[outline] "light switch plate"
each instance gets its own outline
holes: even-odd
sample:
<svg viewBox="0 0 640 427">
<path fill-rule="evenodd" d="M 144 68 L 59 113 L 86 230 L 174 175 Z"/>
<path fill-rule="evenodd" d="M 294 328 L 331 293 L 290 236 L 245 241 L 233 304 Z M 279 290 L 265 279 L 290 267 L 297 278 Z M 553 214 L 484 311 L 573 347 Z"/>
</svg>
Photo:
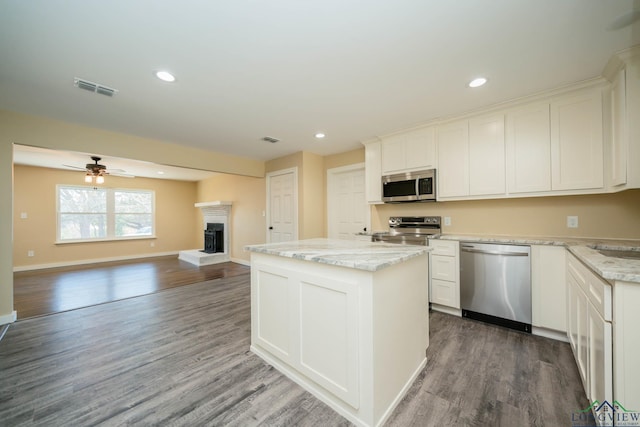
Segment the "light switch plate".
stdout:
<svg viewBox="0 0 640 427">
<path fill-rule="evenodd" d="M 578 224 L 579 224 L 578 220 L 578 216 L 567 216 L 567 227 L 570 228 L 578 228 Z"/>
<path fill-rule="evenodd" d="M 451 226 L 451 217 L 445 216 L 444 219 L 444 225 L 447 226 Z"/>
</svg>

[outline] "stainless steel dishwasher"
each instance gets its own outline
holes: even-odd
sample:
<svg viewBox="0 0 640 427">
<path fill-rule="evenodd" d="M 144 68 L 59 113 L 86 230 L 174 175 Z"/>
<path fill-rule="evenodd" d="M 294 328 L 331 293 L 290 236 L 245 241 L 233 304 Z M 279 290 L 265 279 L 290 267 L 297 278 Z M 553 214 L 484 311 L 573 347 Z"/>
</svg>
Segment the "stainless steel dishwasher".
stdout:
<svg viewBox="0 0 640 427">
<path fill-rule="evenodd" d="M 531 289 L 530 247 L 526 246 L 468 242 L 460 242 L 460 296 L 462 316 L 496 324 L 530 333 L 532 317 Z"/>
</svg>

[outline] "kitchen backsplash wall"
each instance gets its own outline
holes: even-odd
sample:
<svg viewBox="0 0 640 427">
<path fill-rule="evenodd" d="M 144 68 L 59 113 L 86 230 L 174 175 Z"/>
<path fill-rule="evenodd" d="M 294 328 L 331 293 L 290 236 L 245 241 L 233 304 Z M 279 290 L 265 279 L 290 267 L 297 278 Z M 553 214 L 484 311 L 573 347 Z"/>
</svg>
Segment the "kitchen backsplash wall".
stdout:
<svg viewBox="0 0 640 427">
<path fill-rule="evenodd" d="M 429 203 L 392 204 L 376 205 L 372 207 L 372 229 L 376 231 L 387 230 L 389 216 L 414 216 L 431 215 L 442 216 L 451 218 L 451 225 L 441 227 L 444 234 L 499 235 L 582 237 L 628 239 L 640 239 L 640 190 L 630 190 L 618 193 L 594 195 L 545 197 Z M 567 228 L 567 216 L 578 216 L 578 228 Z"/>
</svg>

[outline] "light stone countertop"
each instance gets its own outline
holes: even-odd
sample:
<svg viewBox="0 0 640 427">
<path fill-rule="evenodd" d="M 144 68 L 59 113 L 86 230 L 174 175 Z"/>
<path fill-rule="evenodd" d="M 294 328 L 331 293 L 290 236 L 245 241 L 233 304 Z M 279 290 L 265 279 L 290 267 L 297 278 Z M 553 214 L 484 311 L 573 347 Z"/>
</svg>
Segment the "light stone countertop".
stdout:
<svg viewBox="0 0 640 427">
<path fill-rule="evenodd" d="M 261 253 L 337 266 L 374 272 L 410 259 L 426 253 L 433 249 L 426 246 L 406 245 L 393 244 L 389 243 L 331 239 L 318 238 L 314 239 L 277 243 L 244 246 L 246 251 Z"/>
<path fill-rule="evenodd" d="M 549 237 L 505 236 L 446 235 L 442 234 L 432 237 L 436 239 L 491 243 L 530 245 L 545 245 L 564 246 L 580 260 L 603 278 L 609 281 L 623 281 L 640 283 L 640 259 L 629 259 L 606 256 L 600 253 L 597 249 L 606 249 L 636 251 L 640 251 L 640 240 L 628 240 Z"/>
</svg>

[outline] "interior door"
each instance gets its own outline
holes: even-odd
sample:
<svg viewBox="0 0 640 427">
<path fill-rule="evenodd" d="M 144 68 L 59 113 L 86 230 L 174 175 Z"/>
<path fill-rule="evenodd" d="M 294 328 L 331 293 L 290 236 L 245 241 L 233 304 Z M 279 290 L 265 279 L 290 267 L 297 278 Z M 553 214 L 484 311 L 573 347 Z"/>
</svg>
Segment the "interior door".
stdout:
<svg viewBox="0 0 640 427">
<path fill-rule="evenodd" d="M 267 242 L 274 243 L 295 240 L 298 238 L 297 227 L 297 168 L 294 168 L 271 173 L 267 175 L 268 195 L 268 210 L 269 216 L 267 219 L 268 228 L 267 233 Z"/>
<path fill-rule="evenodd" d="M 327 199 L 328 237 L 339 239 L 354 239 L 357 233 L 367 231 L 369 220 L 369 207 L 366 200 L 364 164 L 349 167 L 332 169 L 328 171 Z"/>
</svg>

